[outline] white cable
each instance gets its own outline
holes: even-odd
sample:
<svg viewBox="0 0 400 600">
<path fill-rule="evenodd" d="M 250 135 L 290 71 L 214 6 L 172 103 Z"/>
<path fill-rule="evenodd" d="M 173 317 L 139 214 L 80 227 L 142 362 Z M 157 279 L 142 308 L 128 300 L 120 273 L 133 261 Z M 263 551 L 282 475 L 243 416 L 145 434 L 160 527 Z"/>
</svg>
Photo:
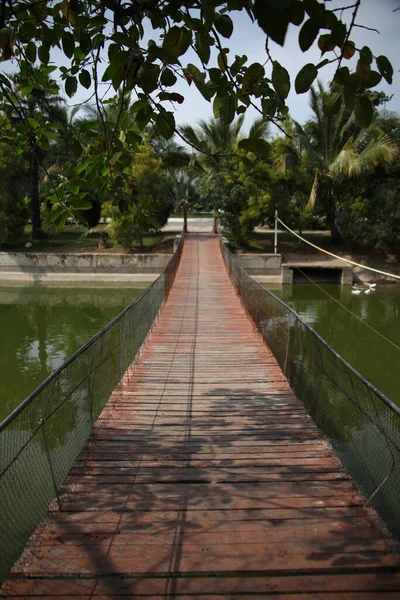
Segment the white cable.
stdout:
<svg viewBox="0 0 400 600">
<path fill-rule="evenodd" d="M 321 248 L 318 246 L 307 240 L 292 230 L 277 216 L 277 220 L 291 233 L 304 242 L 318 250 L 335 258 L 343 261 L 355 266 L 365 269 L 390 277 L 400 280 L 400 276 L 380 270 L 361 264 L 355 262 L 345 258 L 341 257 Z"/>
</svg>

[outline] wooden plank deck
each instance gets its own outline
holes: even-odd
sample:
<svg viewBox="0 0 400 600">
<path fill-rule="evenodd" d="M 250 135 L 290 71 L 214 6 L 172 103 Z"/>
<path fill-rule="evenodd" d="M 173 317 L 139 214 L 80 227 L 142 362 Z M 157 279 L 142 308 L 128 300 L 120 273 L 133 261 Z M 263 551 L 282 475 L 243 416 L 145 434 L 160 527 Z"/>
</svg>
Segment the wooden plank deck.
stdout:
<svg viewBox="0 0 400 600">
<path fill-rule="evenodd" d="M 188 235 L 178 273 L 168 301 L 135 366 L 129 370 L 111 398 L 84 449 L 72 469 L 62 491 L 62 513 L 54 505 L 36 531 L 0 593 L 1 597 L 99 600 L 137 598 L 249 598 L 357 600 L 400 597 L 400 564 L 398 547 L 373 511 L 363 507 L 364 500 L 342 469 L 333 452 L 290 389 L 275 360 L 253 328 L 227 276 L 215 235 Z"/>
</svg>

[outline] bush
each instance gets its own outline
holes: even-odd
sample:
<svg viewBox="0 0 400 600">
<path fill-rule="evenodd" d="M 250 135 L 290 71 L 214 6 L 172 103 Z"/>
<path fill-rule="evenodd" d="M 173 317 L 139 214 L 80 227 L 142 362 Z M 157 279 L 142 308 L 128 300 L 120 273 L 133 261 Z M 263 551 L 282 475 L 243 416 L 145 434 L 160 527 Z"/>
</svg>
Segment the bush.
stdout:
<svg viewBox="0 0 400 600">
<path fill-rule="evenodd" d="M 0 244 L 12 244 L 16 242 L 23 232 L 26 223 L 28 218 L 28 210 L 24 201 L 25 191 L 26 174 L 24 171 L 22 160 L 6 154 L 4 154 L 0 161 Z M 0 152 L 6 150 L 0 147 Z"/>
</svg>

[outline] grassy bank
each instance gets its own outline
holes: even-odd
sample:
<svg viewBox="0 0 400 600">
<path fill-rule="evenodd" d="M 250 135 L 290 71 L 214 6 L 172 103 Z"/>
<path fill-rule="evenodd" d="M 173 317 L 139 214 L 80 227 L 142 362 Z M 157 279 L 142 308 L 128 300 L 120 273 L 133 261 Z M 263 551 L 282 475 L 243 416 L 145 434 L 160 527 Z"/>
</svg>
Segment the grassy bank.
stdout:
<svg viewBox="0 0 400 600">
<path fill-rule="evenodd" d="M 26 227 L 24 236 L 14 244 L 1 247 L 1 251 L 20 252 L 49 252 L 68 253 L 95 252 L 118 253 L 173 253 L 173 241 L 176 237 L 176 233 L 170 232 L 161 232 L 145 235 L 143 239 L 143 249 L 137 244 L 132 250 L 128 251 L 121 246 L 113 244 L 111 240 L 107 240 L 108 249 L 99 249 L 98 246 L 101 235 L 105 228 L 105 225 L 98 225 L 94 230 L 89 233 L 82 226 L 67 226 L 55 233 L 49 234 L 40 239 L 31 240 L 31 234 L 30 227 Z M 27 242 L 33 243 L 31 247 L 25 247 Z"/>
</svg>

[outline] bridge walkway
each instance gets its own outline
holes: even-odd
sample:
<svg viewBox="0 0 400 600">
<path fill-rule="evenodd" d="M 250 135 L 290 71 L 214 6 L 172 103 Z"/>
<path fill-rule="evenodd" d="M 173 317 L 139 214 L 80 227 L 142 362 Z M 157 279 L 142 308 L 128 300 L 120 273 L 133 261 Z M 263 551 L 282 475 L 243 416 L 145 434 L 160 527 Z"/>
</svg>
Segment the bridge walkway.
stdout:
<svg viewBox="0 0 400 600">
<path fill-rule="evenodd" d="M 32 537 L 0 593 L 1 597 L 99 600 L 137 598 L 271 598 L 291 600 L 400 598 L 399 548 L 343 470 L 331 448 L 293 394 L 278 365 L 249 320 L 226 273 L 216 235 L 188 235 L 175 282 L 161 316 L 148 339 L 137 363 L 131 367 L 115 390 L 61 490 L 61 512 L 55 503 Z"/>
</svg>

